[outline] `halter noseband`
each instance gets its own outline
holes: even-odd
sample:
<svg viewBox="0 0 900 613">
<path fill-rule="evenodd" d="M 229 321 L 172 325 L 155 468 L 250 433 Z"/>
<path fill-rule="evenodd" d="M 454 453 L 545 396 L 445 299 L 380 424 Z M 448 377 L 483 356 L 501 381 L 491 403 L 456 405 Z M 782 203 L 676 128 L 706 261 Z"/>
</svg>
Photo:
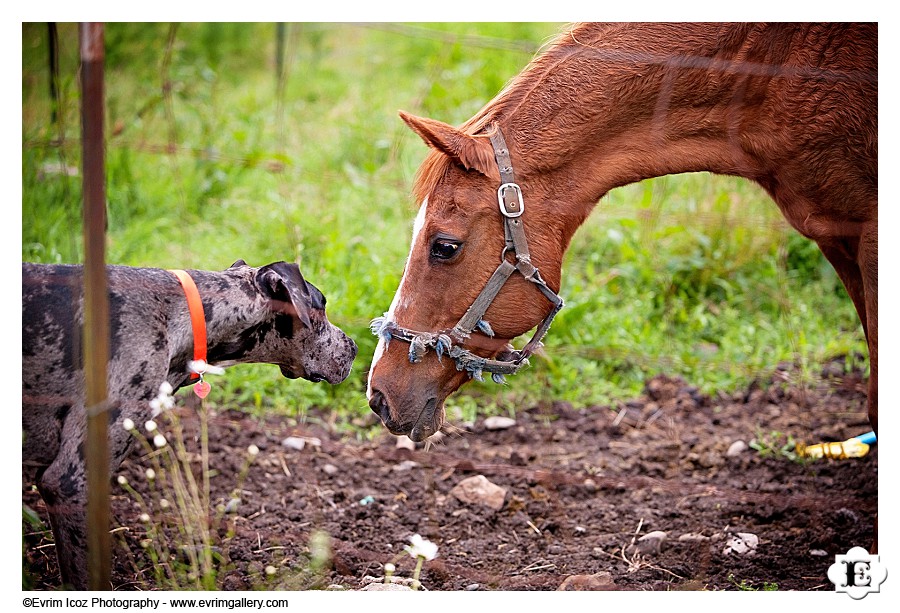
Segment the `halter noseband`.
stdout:
<svg viewBox="0 0 900 613">
<path fill-rule="evenodd" d="M 458 371 L 467 371 L 472 378 L 483 382 L 482 371 L 490 372 L 495 383 L 503 383 L 503 375 L 515 374 L 542 345 L 541 341 L 547 332 L 554 317 L 564 305 L 563 299 L 550 289 L 531 262 L 522 217 L 525 210 L 521 187 L 516 183 L 507 145 L 498 125 L 490 136 L 501 180 L 497 193 L 499 208 L 503 216 L 505 235 L 505 246 L 501 254 L 501 262 L 477 298 L 451 330 L 439 332 L 421 332 L 403 328 L 384 317 L 375 318 L 370 325 L 372 332 L 384 340 L 386 347 L 392 338 L 410 343 L 409 363 L 418 363 L 429 348 L 434 348 L 439 362 L 444 354 L 454 360 Z M 481 357 L 460 346 L 476 329 L 491 338 L 495 335 L 483 316 L 502 287 L 516 270 L 536 286 L 553 305 L 553 309 L 540 323 L 530 341 L 520 350 L 514 350 L 510 344 L 495 360 Z M 511 253 L 515 256 L 515 263 L 508 260 L 506 256 Z"/>
</svg>

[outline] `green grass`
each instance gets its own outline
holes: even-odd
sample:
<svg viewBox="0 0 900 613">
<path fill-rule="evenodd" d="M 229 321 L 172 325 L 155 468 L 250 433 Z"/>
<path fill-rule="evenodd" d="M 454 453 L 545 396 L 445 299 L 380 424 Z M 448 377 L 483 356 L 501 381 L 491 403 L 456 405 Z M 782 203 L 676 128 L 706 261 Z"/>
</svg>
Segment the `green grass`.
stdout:
<svg viewBox="0 0 900 613">
<path fill-rule="evenodd" d="M 738 591 L 778 591 L 778 584 L 773 582 L 762 582 L 761 587 L 755 587 L 754 584 L 744 579 L 738 581 L 733 574 L 729 574 L 728 577 L 729 581 L 734 584 Z"/>
<path fill-rule="evenodd" d="M 257 413 L 275 411 L 303 416 L 311 406 L 330 407 L 346 418 L 368 412 L 364 395 L 366 373 L 375 344 L 367 323 L 388 308 L 403 269 L 414 211 L 409 190 L 426 147 L 397 117 L 398 108 L 457 124 L 469 118 L 530 60 L 534 52 L 558 30 L 559 24 L 421 24 L 389 25 L 289 24 L 287 30 L 283 85 L 277 80 L 275 24 L 107 24 L 106 31 L 108 262 L 130 265 L 224 269 L 240 257 L 257 266 L 277 260 L 299 261 L 305 275 L 328 296 L 329 317 L 357 341 L 361 351 L 349 380 L 336 387 L 286 381 L 272 365 L 236 366 L 217 380 L 211 401 Z M 555 398 L 586 406 L 638 394 L 645 379 L 658 372 L 679 374 L 706 391 L 739 387 L 788 360 L 812 375 L 827 357 L 866 350 L 853 307 L 832 270 L 813 245 L 789 229 L 761 188 L 740 179 L 696 174 L 661 178 L 615 190 L 604 198 L 574 239 L 564 267 L 562 294 L 567 302 L 546 340 L 547 355 L 504 387 L 472 383 L 449 402 L 469 420 L 480 411 L 511 411 Z M 23 158 L 22 259 L 43 262 L 81 261 L 80 178 L 54 172 L 56 166 L 80 167 L 76 26 L 61 23 L 61 123 L 50 122 L 46 24 L 23 25 Z"/>
</svg>

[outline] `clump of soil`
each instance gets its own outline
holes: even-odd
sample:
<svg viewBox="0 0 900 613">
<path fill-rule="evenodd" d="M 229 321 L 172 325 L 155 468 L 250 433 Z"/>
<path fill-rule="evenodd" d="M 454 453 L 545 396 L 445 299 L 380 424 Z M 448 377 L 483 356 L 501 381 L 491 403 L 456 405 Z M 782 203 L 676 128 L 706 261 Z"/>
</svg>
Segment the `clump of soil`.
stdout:
<svg viewBox="0 0 900 613">
<path fill-rule="evenodd" d="M 518 410 L 513 426 L 487 430 L 484 420 L 459 429 L 425 448 L 397 446 L 398 439 L 376 427 L 372 440 L 361 440 L 330 425 L 328 413 L 313 414 L 302 424 L 280 416 L 260 420 L 232 410 L 212 415 L 210 425 L 213 506 L 228 502 L 251 443 L 261 449 L 242 485 L 241 503 L 222 526 L 233 526 L 233 536 L 222 533 L 220 586 L 223 590 L 361 588 L 393 561 L 397 577 L 410 578 L 415 562 L 402 549 L 414 533 L 438 544 L 438 558 L 425 564 L 419 579 L 427 590 L 734 590 L 739 589 L 834 590 L 826 574 L 835 557 L 855 545 L 871 549 L 877 501 L 877 444 L 863 459 L 792 461 L 790 442 L 840 441 L 867 432 L 865 381 L 860 374 L 829 367 L 815 384 L 793 385 L 790 370 L 777 370 L 770 382 L 708 398 L 682 380 L 661 375 L 648 380 L 643 395 L 620 406 L 575 407 L 560 402 Z M 153 589 L 151 566 L 141 542 L 146 536 L 136 501 L 114 485 L 113 514 L 116 528 L 113 580 L 116 589 Z M 48 535 L 25 525 L 24 571 L 38 589 L 58 588 L 57 567 Z M 507 491 L 500 508 L 461 500 L 451 492 L 460 481 L 478 474 Z M 310 569 L 310 542 L 319 531 L 330 535 L 332 555 L 324 570 Z M 143 450 L 137 449 L 118 471 L 137 487 L 145 487 Z M 46 519 L 42 502 L 25 482 L 22 500 Z M 756 536 L 755 550 L 739 553 L 733 538 L 742 533 Z M 180 410 L 187 432 L 196 432 L 196 412 Z M 282 444 L 288 436 L 304 441 L 300 450 Z"/>
</svg>

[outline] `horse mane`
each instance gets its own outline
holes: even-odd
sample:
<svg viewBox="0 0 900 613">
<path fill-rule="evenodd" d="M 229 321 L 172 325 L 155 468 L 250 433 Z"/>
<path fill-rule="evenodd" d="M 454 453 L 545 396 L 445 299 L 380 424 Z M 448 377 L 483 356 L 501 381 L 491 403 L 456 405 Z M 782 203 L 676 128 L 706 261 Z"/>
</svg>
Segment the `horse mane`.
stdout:
<svg viewBox="0 0 900 613">
<path fill-rule="evenodd" d="M 482 133 L 489 134 L 488 130 L 491 124 L 498 116 L 505 115 L 520 104 L 527 95 L 541 80 L 544 74 L 559 62 L 559 51 L 573 43 L 578 44 L 580 39 L 576 40 L 575 31 L 586 26 L 596 29 L 598 24 L 571 24 L 564 27 L 560 33 L 541 46 L 527 67 L 512 78 L 493 99 L 488 102 L 472 117 L 459 127 L 464 133 L 471 135 Z M 415 203 L 421 203 L 454 164 L 448 156 L 434 149 L 430 149 L 415 175 L 413 186 L 413 195 Z M 564 51 L 565 56 L 571 55 L 570 51 Z"/>
<path fill-rule="evenodd" d="M 702 68 L 711 69 L 701 82 L 697 77 L 697 87 L 709 87 L 719 79 L 732 78 L 740 72 L 733 62 L 736 57 L 743 61 L 747 74 L 784 70 L 782 64 L 789 49 L 786 45 L 776 45 L 765 39 L 766 30 L 751 24 L 705 24 L 716 36 L 700 35 L 676 23 L 647 24 L 638 32 L 628 23 L 579 23 L 566 26 L 537 52 L 528 65 L 508 82 L 500 92 L 459 128 L 468 135 L 487 134 L 492 122 L 510 118 L 528 100 L 532 113 L 527 116 L 517 116 L 517 129 L 522 134 L 533 134 L 545 130 L 547 118 L 554 118 L 558 125 L 565 125 L 562 116 L 569 116 L 570 125 L 584 122 L 578 111 L 568 108 L 569 84 L 560 81 L 562 74 L 578 75 L 585 86 L 602 81 L 604 87 L 588 87 L 582 92 L 587 108 L 596 108 L 607 101 L 627 97 L 637 82 L 633 78 L 638 66 L 648 76 L 672 66 L 688 70 Z M 421 202 L 454 165 L 443 153 L 431 149 L 421 164 L 413 185 L 416 202 Z M 635 115 L 655 112 L 653 106 L 639 105 L 632 108 L 620 109 L 619 115 L 608 120 L 622 122 L 633 121 Z M 768 57 L 743 57 L 753 47 L 767 50 Z M 508 143 L 515 147 L 517 132 L 505 130 Z M 662 39 L 670 41 L 676 48 L 660 47 Z M 822 76 L 813 66 L 807 70 L 811 76 Z M 633 65 L 635 70 L 616 70 L 623 65 Z M 539 158 L 545 163 L 554 163 L 546 158 Z M 547 94 L 555 89 L 559 94 Z"/>
</svg>

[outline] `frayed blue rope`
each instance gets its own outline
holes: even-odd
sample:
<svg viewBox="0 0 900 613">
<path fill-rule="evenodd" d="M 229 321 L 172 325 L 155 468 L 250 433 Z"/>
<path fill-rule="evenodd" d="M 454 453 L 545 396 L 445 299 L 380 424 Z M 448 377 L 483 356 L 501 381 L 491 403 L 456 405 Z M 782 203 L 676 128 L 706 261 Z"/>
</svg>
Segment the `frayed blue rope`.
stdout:
<svg viewBox="0 0 900 613">
<path fill-rule="evenodd" d="M 388 347 L 392 336 L 390 329 L 391 323 L 384 315 L 373 319 L 370 323 L 370 329 L 375 335 L 384 340 L 385 344 L 385 350 Z"/>
<path fill-rule="evenodd" d="M 410 343 L 409 358 L 410 363 L 419 363 L 427 350 L 427 344 L 425 339 L 421 336 L 415 336 Z"/>
<path fill-rule="evenodd" d="M 440 334 L 437 339 L 435 345 L 435 349 L 439 363 L 442 363 L 441 357 L 446 353 L 449 353 L 452 347 L 452 342 L 449 336 L 445 334 Z"/>
<path fill-rule="evenodd" d="M 486 362 L 485 358 L 480 358 L 469 352 L 458 347 L 454 347 L 450 354 L 456 361 L 456 367 L 458 371 L 466 371 L 469 375 L 469 377 L 482 382 L 484 381 L 482 373 Z"/>
<path fill-rule="evenodd" d="M 489 337 L 493 337 L 494 333 L 489 323 L 485 320 L 482 319 L 477 322 L 476 327 L 479 330 Z"/>
<path fill-rule="evenodd" d="M 419 363 L 427 352 L 428 347 L 434 347 L 440 363 L 445 354 L 455 361 L 456 369 L 460 371 L 466 371 L 470 378 L 484 383 L 483 374 L 486 360 L 475 355 L 459 346 L 454 346 L 451 337 L 447 334 L 419 333 L 410 340 L 410 346 L 408 357 L 410 363 Z M 373 334 L 384 340 L 386 349 L 396 330 L 396 325 L 388 319 L 386 315 L 372 319 L 369 326 Z M 477 329 L 489 336 L 494 336 L 493 331 L 488 323 L 484 320 L 478 320 Z M 499 373 L 491 373 L 491 379 L 498 384 L 506 384 L 505 377 Z M 403 332 L 408 335 L 408 330 Z M 402 340 L 408 340 L 407 336 Z"/>
</svg>

